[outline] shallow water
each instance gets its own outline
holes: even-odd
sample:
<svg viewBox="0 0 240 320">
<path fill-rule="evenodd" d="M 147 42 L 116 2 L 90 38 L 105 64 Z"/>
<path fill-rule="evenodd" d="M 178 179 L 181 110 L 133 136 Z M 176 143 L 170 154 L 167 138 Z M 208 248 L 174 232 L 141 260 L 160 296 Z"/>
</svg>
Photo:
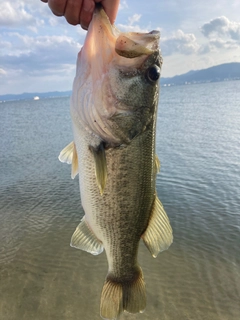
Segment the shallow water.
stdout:
<svg viewBox="0 0 240 320">
<path fill-rule="evenodd" d="M 140 245 L 139 260 L 145 276 L 147 291 L 147 307 L 144 313 L 136 315 L 123 314 L 119 319 L 166 320 L 190 319 L 209 320 L 240 320 L 240 133 L 240 81 L 162 88 L 157 133 L 157 152 L 161 162 L 161 171 L 157 179 L 157 191 L 170 219 L 174 232 L 174 242 L 168 251 L 162 253 L 154 260 L 144 246 Z M 99 319 L 99 305 L 101 290 L 107 270 L 106 253 L 96 256 L 69 247 L 70 239 L 83 214 L 80 204 L 78 181 L 70 179 L 70 167 L 59 162 L 57 158 L 62 148 L 72 140 L 71 122 L 69 112 L 69 98 L 61 98 L 35 101 L 14 101 L 0 104 L 0 244 L 0 320 L 48 320 Z"/>
</svg>

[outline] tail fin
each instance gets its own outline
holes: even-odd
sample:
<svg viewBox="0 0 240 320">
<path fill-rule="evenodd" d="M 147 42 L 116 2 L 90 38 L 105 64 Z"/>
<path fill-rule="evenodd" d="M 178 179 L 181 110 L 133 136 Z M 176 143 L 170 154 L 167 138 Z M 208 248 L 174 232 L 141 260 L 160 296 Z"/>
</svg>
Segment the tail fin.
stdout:
<svg viewBox="0 0 240 320">
<path fill-rule="evenodd" d="M 146 300 L 145 285 L 142 272 L 140 267 L 138 267 L 134 275 L 131 279 L 123 280 L 125 279 L 115 279 L 112 275 L 108 275 L 105 281 L 102 292 L 101 299 L 100 313 L 102 318 L 105 319 L 112 320 L 117 319 L 121 312 L 126 311 L 130 313 L 134 313 L 143 312 L 146 306 Z"/>
</svg>

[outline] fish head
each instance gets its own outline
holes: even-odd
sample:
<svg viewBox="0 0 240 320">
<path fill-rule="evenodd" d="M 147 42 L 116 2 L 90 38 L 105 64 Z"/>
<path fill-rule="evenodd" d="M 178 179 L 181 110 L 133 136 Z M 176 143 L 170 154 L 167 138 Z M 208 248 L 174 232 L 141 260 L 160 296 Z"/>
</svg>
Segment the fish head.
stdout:
<svg viewBox="0 0 240 320">
<path fill-rule="evenodd" d="M 93 135 L 97 136 L 109 145 L 118 145 L 129 143 L 135 137 L 147 129 L 155 120 L 157 110 L 159 91 L 159 82 L 162 60 L 159 48 L 159 43 L 160 35 L 159 31 L 153 31 L 148 33 L 126 32 L 119 31 L 115 26 L 111 24 L 105 12 L 102 8 L 97 7 L 94 13 L 84 44 L 78 56 L 76 77 L 74 81 L 71 108 L 72 118 L 74 118 L 76 123 L 82 126 Z"/>
</svg>

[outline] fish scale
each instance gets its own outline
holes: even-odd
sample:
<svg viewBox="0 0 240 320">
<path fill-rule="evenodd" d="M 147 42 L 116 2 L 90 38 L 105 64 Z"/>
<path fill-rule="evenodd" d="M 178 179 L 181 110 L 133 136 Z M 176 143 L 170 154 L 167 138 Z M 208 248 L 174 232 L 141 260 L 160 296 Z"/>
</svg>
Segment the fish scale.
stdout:
<svg viewBox="0 0 240 320">
<path fill-rule="evenodd" d="M 151 132 L 146 131 L 145 134 L 138 137 L 128 146 L 124 148 L 116 150 L 112 149 L 106 153 L 106 158 L 109 170 L 108 173 L 108 180 L 103 197 L 99 197 L 99 192 L 96 188 L 96 193 L 94 199 L 99 205 L 96 215 L 96 224 L 108 235 L 109 241 L 108 245 L 110 248 L 109 256 L 110 254 L 113 266 L 112 273 L 118 274 L 118 268 L 121 268 L 122 264 L 126 266 L 128 259 L 132 260 L 136 259 L 137 252 L 140 238 L 147 226 L 151 206 L 154 198 L 155 180 L 151 180 L 151 175 L 143 173 L 153 171 L 154 159 L 149 157 L 149 152 L 151 149 L 151 142 L 150 140 L 153 136 Z M 138 146 L 145 142 L 149 147 L 144 149 Z M 115 162 L 119 165 L 117 170 L 112 170 L 112 167 L 115 168 Z M 131 248 L 126 246 L 131 242 Z M 129 273 L 128 272 L 125 266 L 125 273 Z M 95 175 L 91 178 L 95 180 Z M 148 140 L 147 144 L 144 140 Z M 111 153 L 110 157 L 107 156 Z"/>
<path fill-rule="evenodd" d="M 142 271 L 137 261 L 139 242 L 142 238 L 153 257 L 170 246 L 172 242 L 172 231 L 168 218 L 156 193 L 156 175 L 160 167 L 160 163 L 155 153 L 156 125 L 159 90 L 159 79 L 162 60 L 158 46 L 160 32 L 154 31 L 147 33 L 122 33 L 111 25 L 103 9 L 98 6 L 93 16 L 83 48 L 78 56 L 76 77 L 74 81 L 71 102 L 71 114 L 73 125 L 74 140 L 60 154 L 59 159 L 63 162 L 72 163 L 72 179 L 79 173 L 81 200 L 85 215 L 72 236 L 71 246 L 88 252 L 94 255 L 100 254 L 105 248 L 108 264 L 108 273 L 102 291 L 100 307 L 100 313 L 103 319 L 116 319 L 124 310 L 132 313 L 143 312 L 146 305 L 145 285 Z"/>
</svg>

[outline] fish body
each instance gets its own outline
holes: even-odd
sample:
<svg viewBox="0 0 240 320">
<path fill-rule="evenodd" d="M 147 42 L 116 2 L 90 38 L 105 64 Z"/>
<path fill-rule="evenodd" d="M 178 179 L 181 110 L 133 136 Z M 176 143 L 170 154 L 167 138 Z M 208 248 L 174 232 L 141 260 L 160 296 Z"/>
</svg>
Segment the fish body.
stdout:
<svg viewBox="0 0 240 320">
<path fill-rule="evenodd" d="M 145 287 L 142 272 L 137 260 L 139 241 L 142 239 L 155 258 L 159 252 L 168 248 L 172 241 L 172 231 L 168 218 L 156 193 L 156 175 L 160 165 L 155 149 L 157 111 L 159 92 L 159 80 L 162 61 L 158 46 L 160 32 L 154 31 L 147 33 L 122 33 L 112 26 L 102 8 L 96 8 L 84 45 L 79 54 L 71 101 L 71 114 L 73 125 L 74 140 L 60 154 L 59 161 L 72 163 L 72 178 L 79 174 L 81 200 L 85 215 L 72 237 L 70 245 L 96 255 L 105 250 L 108 262 L 108 272 L 102 291 L 100 314 L 105 319 L 116 319 L 123 310 L 133 313 L 143 312 L 146 304 Z"/>
</svg>

